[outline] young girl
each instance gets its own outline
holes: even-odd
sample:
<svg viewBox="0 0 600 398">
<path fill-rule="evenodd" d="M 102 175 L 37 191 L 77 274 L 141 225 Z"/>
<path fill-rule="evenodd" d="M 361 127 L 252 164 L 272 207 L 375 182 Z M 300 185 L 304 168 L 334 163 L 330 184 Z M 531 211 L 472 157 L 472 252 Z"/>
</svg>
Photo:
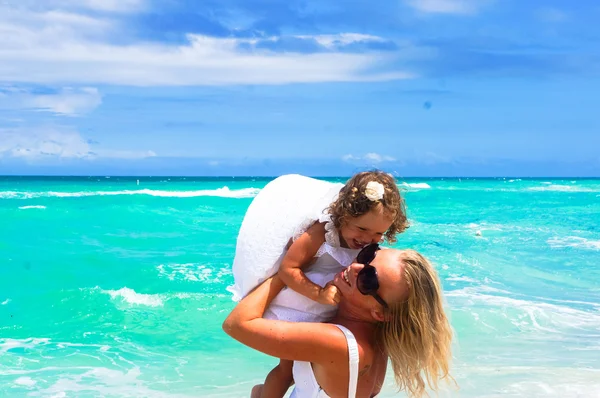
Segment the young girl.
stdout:
<svg viewBox="0 0 600 398">
<path fill-rule="evenodd" d="M 287 175 L 279 177 L 267 184 L 255 198 L 248 209 L 239 232 L 233 266 L 235 285 L 227 289 L 234 294 L 234 300 L 239 300 L 261 283 L 277 272 L 288 288 L 279 293 L 265 313 L 265 318 L 301 322 L 324 322 L 334 317 L 339 297 L 338 289 L 330 283 L 334 276 L 352 263 L 359 250 L 368 244 L 380 242 L 384 238 L 391 243 L 395 242 L 395 236 L 408 227 L 404 203 L 393 177 L 385 172 L 374 171 L 357 173 L 345 185 L 327 182 L 298 175 Z M 268 374 L 261 396 L 270 397 L 283 397 L 292 382 L 292 361 L 281 360 L 279 365 Z"/>
</svg>

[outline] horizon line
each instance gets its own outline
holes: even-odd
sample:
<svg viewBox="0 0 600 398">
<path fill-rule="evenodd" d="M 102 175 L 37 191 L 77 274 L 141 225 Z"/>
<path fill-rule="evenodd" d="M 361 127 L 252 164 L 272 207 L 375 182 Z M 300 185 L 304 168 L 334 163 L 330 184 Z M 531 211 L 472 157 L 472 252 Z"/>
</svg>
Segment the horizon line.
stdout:
<svg viewBox="0 0 600 398">
<path fill-rule="evenodd" d="M 95 175 L 73 174 L 63 174 L 65 175 L 53 174 L 44 175 L 42 174 L 0 174 L 0 178 L 11 177 L 24 177 L 37 178 L 41 177 L 46 178 L 50 177 L 59 178 L 71 177 L 84 178 L 177 178 L 207 178 L 212 179 L 227 178 L 231 179 L 242 178 L 251 178 L 272 179 L 283 175 L 294 174 L 298 174 L 315 178 L 343 178 L 350 177 L 354 174 L 340 175 L 314 175 L 298 173 L 285 173 L 277 175 L 224 175 L 220 176 L 212 175 L 117 175 L 119 174 L 111 175 L 99 174 Z M 466 175 L 462 176 L 393 176 L 396 178 L 421 178 L 444 179 L 444 178 L 453 179 L 467 178 L 474 179 L 575 179 L 600 179 L 600 176 L 514 176 L 503 175 L 493 176 L 473 176 Z"/>
</svg>

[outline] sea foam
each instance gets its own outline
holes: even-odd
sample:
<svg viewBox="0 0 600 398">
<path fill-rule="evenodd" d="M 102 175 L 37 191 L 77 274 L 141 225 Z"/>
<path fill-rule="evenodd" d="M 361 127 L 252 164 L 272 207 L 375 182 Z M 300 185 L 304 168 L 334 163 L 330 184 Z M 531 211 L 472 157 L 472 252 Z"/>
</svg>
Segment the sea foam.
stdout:
<svg viewBox="0 0 600 398">
<path fill-rule="evenodd" d="M 547 185 L 539 187 L 531 187 L 526 189 L 529 191 L 544 191 L 565 192 L 596 192 L 596 190 L 588 187 L 584 187 L 569 185 L 562 185 L 556 184 L 558 185 Z"/>
<path fill-rule="evenodd" d="M 402 185 L 407 188 L 412 189 L 430 189 L 431 187 L 429 184 L 425 183 L 408 183 L 404 182 Z"/>
<path fill-rule="evenodd" d="M 14 382 L 14 384 L 21 386 L 30 387 L 35 385 L 36 383 L 37 382 L 29 377 L 18 377 Z"/>
<path fill-rule="evenodd" d="M 222 282 L 222 276 L 231 274 L 230 264 L 224 265 L 222 269 L 215 270 L 206 266 L 206 265 L 190 263 L 182 264 L 170 263 L 172 264 L 162 264 L 156 267 L 161 277 L 165 277 L 172 281 L 177 280 L 182 280 L 194 282 L 213 283 L 218 283 Z"/>
<path fill-rule="evenodd" d="M 564 248 L 568 247 L 581 249 L 594 250 L 600 250 L 600 240 L 592 240 L 580 237 L 574 236 L 569 236 L 565 237 L 554 237 L 547 240 L 547 243 L 553 248 Z"/>
<path fill-rule="evenodd" d="M 590 331 L 600 329 L 600 310 L 595 306 L 587 310 L 577 309 L 563 305 L 542 302 L 509 297 L 497 293 L 502 291 L 490 288 L 484 289 L 468 287 L 452 291 L 446 294 L 451 303 L 455 303 L 458 308 L 471 308 L 475 306 L 497 312 L 500 308 L 500 313 L 514 325 L 522 329 L 528 329 L 533 332 L 540 332 L 566 334 L 569 329 L 578 329 L 580 335 L 584 335 Z"/>
<path fill-rule="evenodd" d="M 0 199 L 28 199 L 44 197 L 57 197 L 61 198 L 78 197 L 103 196 L 136 195 L 145 195 L 157 197 L 163 197 L 184 198 L 208 196 L 230 198 L 250 198 L 256 196 L 260 190 L 259 188 L 247 188 L 232 190 L 225 186 L 217 189 L 211 190 L 174 191 L 146 189 L 136 190 L 100 191 L 89 191 L 67 192 L 50 191 L 40 192 L 14 191 L 0 191 Z"/>
<path fill-rule="evenodd" d="M 153 294 L 144 294 L 135 292 L 134 290 L 126 287 L 116 290 L 107 290 L 102 292 L 108 294 L 114 299 L 120 298 L 125 302 L 129 304 L 136 305 L 141 305 L 153 307 L 157 307 L 165 305 L 162 299 L 159 295 Z"/>
</svg>

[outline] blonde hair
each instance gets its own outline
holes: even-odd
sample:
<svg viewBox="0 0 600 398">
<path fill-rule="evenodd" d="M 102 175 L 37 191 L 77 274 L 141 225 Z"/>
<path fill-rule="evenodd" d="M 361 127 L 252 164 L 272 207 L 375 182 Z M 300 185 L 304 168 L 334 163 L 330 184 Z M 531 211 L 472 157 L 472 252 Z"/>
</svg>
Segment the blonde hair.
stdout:
<svg viewBox="0 0 600 398">
<path fill-rule="evenodd" d="M 390 243 L 396 242 L 396 235 L 408 228 L 409 224 L 407 220 L 406 209 L 405 203 L 400 193 L 395 180 L 393 176 L 382 171 L 368 171 L 358 173 L 348 180 L 344 187 L 340 191 L 337 200 L 331 204 L 327 210 L 330 215 L 335 227 L 339 230 L 344 222 L 349 218 L 359 217 L 380 206 L 382 206 L 384 212 L 391 217 L 393 221 L 391 225 L 384 235 L 386 240 Z M 373 181 L 380 182 L 384 188 L 384 196 L 379 200 L 373 201 L 368 198 L 365 192 L 368 183 Z"/>
<path fill-rule="evenodd" d="M 444 311 L 441 285 L 434 269 L 430 262 L 415 250 L 403 250 L 399 258 L 404 265 L 404 274 L 409 291 L 407 300 L 390 305 L 390 318 L 379 324 L 378 337 L 391 361 L 396 382 L 400 390 L 405 390 L 411 398 L 425 395 L 427 386 L 436 392 L 440 380 L 454 381 L 449 372 L 449 364 L 451 356 L 452 329 Z"/>
</svg>

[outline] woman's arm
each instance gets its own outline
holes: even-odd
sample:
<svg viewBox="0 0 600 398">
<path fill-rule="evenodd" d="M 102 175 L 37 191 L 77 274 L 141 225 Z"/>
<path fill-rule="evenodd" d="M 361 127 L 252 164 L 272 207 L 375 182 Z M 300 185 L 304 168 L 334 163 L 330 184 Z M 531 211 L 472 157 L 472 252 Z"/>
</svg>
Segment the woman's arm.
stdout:
<svg viewBox="0 0 600 398">
<path fill-rule="evenodd" d="M 280 278 L 276 275 L 259 286 L 239 302 L 223 323 L 223 330 L 233 338 L 252 348 L 277 358 L 318 363 L 326 363 L 337 366 L 337 364 L 347 366 L 347 347 L 346 340 L 342 332 L 334 325 L 322 323 L 289 322 L 263 319 L 264 311 L 272 300 L 284 286 Z"/>
<path fill-rule="evenodd" d="M 293 243 L 288 250 L 282 261 L 278 274 L 286 285 L 293 290 L 312 300 L 323 304 L 336 305 L 339 301 L 339 293 L 335 287 L 331 286 L 324 288 L 314 283 L 308 279 L 302 270 L 302 267 L 309 263 L 313 259 L 321 245 L 325 242 L 325 230 L 324 223 L 315 223 Z"/>
</svg>

